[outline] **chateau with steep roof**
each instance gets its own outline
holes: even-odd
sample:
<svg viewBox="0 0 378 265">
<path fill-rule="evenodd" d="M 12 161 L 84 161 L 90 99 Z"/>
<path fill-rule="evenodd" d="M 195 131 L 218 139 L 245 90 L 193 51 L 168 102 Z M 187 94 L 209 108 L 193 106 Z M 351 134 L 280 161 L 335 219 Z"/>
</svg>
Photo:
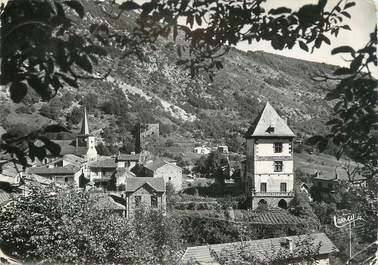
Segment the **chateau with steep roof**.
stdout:
<svg viewBox="0 0 378 265">
<path fill-rule="evenodd" d="M 287 124 L 285 120 L 281 118 L 272 106 L 268 102 L 251 126 L 245 136 L 247 145 L 246 155 L 245 174 L 244 178 L 246 185 L 246 192 L 251 201 L 251 205 L 252 209 L 256 209 L 260 204 L 266 204 L 271 207 L 276 207 L 287 208 L 288 203 L 293 197 L 294 182 L 292 142 L 295 135 Z"/>
</svg>

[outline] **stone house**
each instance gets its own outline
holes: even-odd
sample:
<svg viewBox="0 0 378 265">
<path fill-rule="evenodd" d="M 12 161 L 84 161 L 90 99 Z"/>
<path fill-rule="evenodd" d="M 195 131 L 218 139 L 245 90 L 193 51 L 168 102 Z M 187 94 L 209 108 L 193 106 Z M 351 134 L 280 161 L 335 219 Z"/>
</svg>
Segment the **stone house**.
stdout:
<svg viewBox="0 0 378 265">
<path fill-rule="evenodd" d="M 210 153 L 211 153 L 211 149 L 209 147 L 203 146 L 198 146 L 194 148 L 193 151 L 195 154 L 199 154 L 206 155 Z"/>
<path fill-rule="evenodd" d="M 319 193 L 321 199 L 326 200 L 333 194 L 337 193 L 340 188 L 340 184 L 344 182 L 353 187 L 356 188 L 366 187 L 367 178 L 358 173 L 352 176 L 348 176 L 347 172 L 341 167 L 337 167 L 334 174 L 330 173 L 321 173 L 317 172 L 313 175 L 312 182 L 312 189 L 316 189 Z"/>
<path fill-rule="evenodd" d="M 55 182 L 61 184 L 70 184 L 75 185 L 79 182 L 80 178 L 83 174 L 83 169 L 74 165 L 68 164 L 68 165 L 61 167 L 56 167 L 52 168 L 46 167 L 32 167 L 27 169 L 25 173 L 27 176 L 30 175 L 36 175 L 41 176 L 54 181 Z"/>
<path fill-rule="evenodd" d="M 153 161 L 145 164 L 144 167 L 143 171 L 144 173 L 144 177 L 163 178 L 166 184 L 167 183 L 171 183 L 176 191 L 180 191 L 182 188 L 182 168 L 178 166 L 174 163 L 170 163 L 170 162 L 161 158 L 158 158 Z"/>
<path fill-rule="evenodd" d="M 245 136 L 247 145 L 245 167 L 242 171 L 245 173 L 244 178 L 247 196 L 251 198 L 251 203 L 252 209 L 256 209 L 259 204 L 268 204 L 268 206 L 286 208 L 289 202 L 293 197 L 294 182 L 293 157 L 292 142 L 295 135 L 284 120 L 278 114 L 270 104 L 267 102 L 265 107 L 252 124 Z"/>
<path fill-rule="evenodd" d="M 308 261 L 312 261 L 313 258 L 319 265 L 331 265 L 329 255 L 338 251 L 338 249 L 324 233 L 313 233 L 315 234 L 283 237 L 255 240 L 240 242 L 190 247 L 187 248 L 181 259 L 181 264 L 217 265 L 219 265 L 211 254 L 211 250 L 218 254 L 222 251 L 232 250 L 244 245 L 247 249 L 252 251 L 252 255 L 263 262 L 269 260 L 276 260 L 278 264 L 288 265 L 297 264 L 302 264 L 304 257 L 300 254 L 303 249 L 303 243 L 308 242 L 309 247 L 314 248 L 313 252 L 310 248 L 308 252 L 312 254 L 308 257 Z M 285 253 L 285 255 L 280 255 L 280 253 Z"/>
<path fill-rule="evenodd" d="M 126 178 L 125 185 L 124 198 L 126 202 L 126 217 L 130 219 L 138 208 L 142 207 L 159 210 L 166 211 L 166 190 L 165 183 L 163 178 L 139 177 L 133 178 Z"/>
<path fill-rule="evenodd" d="M 120 153 L 116 158 L 117 167 L 120 168 L 126 168 L 130 170 L 136 166 L 140 161 L 140 154 L 130 153 L 132 154 L 124 154 Z"/>
<path fill-rule="evenodd" d="M 101 188 L 105 190 L 110 190 L 115 188 L 114 185 L 115 175 L 117 167 L 117 163 L 116 163 L 114 158 L 110 157 L 104 157 L 99 159 L 88 164 L 86 172 L 86 178 L 96 187 Z"/>
</svg>

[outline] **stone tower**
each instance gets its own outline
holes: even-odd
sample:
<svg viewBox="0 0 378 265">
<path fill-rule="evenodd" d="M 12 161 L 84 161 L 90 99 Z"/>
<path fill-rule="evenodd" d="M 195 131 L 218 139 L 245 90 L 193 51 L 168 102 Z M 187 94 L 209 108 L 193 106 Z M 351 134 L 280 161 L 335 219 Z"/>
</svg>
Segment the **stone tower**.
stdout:
<svg viewBox="0 0 378 265">
<path fill-rule="evenodd" d="M 76 147 L 78 148 L 82 147 L 86 147 L 87 149 L 85 156 L 88 162 L 91 161 L 97 160 L 97 151 L 95 147 L 96 145 L 95 137 L 94 136 L 90 134 L 87 113 L 85 106 L 84 108 L 84 112 L 80 133 L 77 137 L 76 140 Z"/>
<path fill-rule="evenodd" d="M 246 193 L 251 203 L 252 209 L 256 209 L 261 204 L 266 204 L 271 207 L 276 207 L 287 208 L 288 203 L 293 197 L 294 182 L 293 151 L 292 145 L 295 135 L 289 127 L 284 119 L 283 120 L 268 102 L 251 126 L 245 136 L 247 145 L 246 156 L 245 174 L 244 178 L 246 183 Z"/>
</svg>

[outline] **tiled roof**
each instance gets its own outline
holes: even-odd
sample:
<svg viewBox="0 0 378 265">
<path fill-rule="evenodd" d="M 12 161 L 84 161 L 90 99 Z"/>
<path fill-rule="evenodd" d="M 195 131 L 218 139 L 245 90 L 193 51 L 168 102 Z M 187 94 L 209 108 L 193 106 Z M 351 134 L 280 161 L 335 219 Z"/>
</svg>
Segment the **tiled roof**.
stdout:
<svg viewBox="0 0 378 265">
<path fill-rule="evenodd" d="M 140 155 L 141 154 L 122 154 L 122 153 L 117 156 L 117 160 L 122 161 L 139 161 Z"/>
<path fill-rule="evenodd" d="M 152 162 L 150 162 L 144 165 L 144 167 L 152 171 L 154 171 L 159 168 L 166 165 L 170 165 L 179 168 L 181 168 L 176 165 L 166 161 L 161 158 L 157 158 Z"/>
<path fill-rule="evenodd" d="M 102 196 L 100 196 L 97 198 L 97 202 L 95 205 L 95 207 L 99 209 L 114 210 L 124 210 L 126 209 L 125 205 L 122 205 L 118 199 L 117 201 L 111 196 L 106 194 Z"/>
<path fill-rule="evenodd" d="M 136 175 L 127 168 L 117 168 L 116 170 L 115 177 L 122 177 L 120 176 L 126 175 L 127 178 L 132 177 L 136 177 Z"/>
<path fill-rule="evenodd" d="M 146 184 L 148 185 L 156 191 L 161 192 L 165 192 L 166 188 L 165 189 L 165 184 L 163 178 L 159 178 L 141 177 L 136 177 L 134 178 L 126 178 L 125 187 L 125 191 L 128 192 L 133 192 L 140 188 L 141 187 Z"/>
<path fill-rule="evenodd" d="M 50 185 L 56 182 L 54 182 L 54 181 L 42 176 L 37 175 L 33 174 L 24 177 L 25 182 L 32 182 L 44 185 Z"/>
<path fill-rule="evenodd" d="M 292 224 L 299 224 L 303 223 L 301 219 L 291 214 L 284 210 L 280 210 L 262 211 L 261 212 L 257 211 L 252 211 L 234 210 L 235 212 L 235 217 L 237 220 L 241 220 L 256 224 L 272 225 L 281 224 L 279 225 Z"/>
<path fill-rule="evenodd" d="M 346 170 L 340 167 L 338 167 L 334 169 L 336 170 L 334 171 L 320 172 L 317 176 L 315 175 L 314 179 L 325 180 L 338 180 L 349 181 L 349 177 Z M 364 181 L 368 178 L 366 178 L 357 173 L 353 178 L 351 177 L 354 181 Z M 336 177 L 337 175 L 337 179 Z"/>
<path fill-rule="evenodd" d="M 77 147 L 76 149 L 75 142 L 72 140 L 53 140 L 51 141 L 57 144 L 61 147 L 60 155 L 71 154 L 73 154 L 79 156 L 83 156 L 87 153 L 88 149 L 87 147 Z"/>
<path fill-rule="evenodd" d="M 100 158 L 100 159 L 93 162 L 89 164 L 89 167 L 92 168 L 116 168 L 117 166 L 117 165 L 114 158 L 110 158 L 109 157 L 105 158 Z"/>
<path fill-rule="evenodd" d="M 258 116 L 252 124 L 245 136 L 246 138 L 255 137 L 294 137 L 295 135 L 284 120 L 281 118 L 271 105 L 267 102 L 263 110 Z"/>
<path fill-rule="evenodd" d="M 282 250 L 284 250 L 284 246 L 281 244 L 288 238 L 293 241 L 294 249 L 293 253 L 296 253 L 295 249 L 301 246 L 296 246 L 305 240 L 309 240 L 315 248 L 316 247 L 320 246 L 318 254 L 321 255 L 325 255 L 339 251 L 336 247 L 324 233 L 317 233 L 315 234 L 305 235 L 273 238 L 249 241 L 244 242 L 254 253 L 257 257 L 264 260 L 268 256 L 271 258 Z M 197 264 L 218 264 L 210 254 L 210 249 L 219 254 L 224 249 L 230 249 L 233 247 L 241 246 L 242 242 L 236 242 L 234 243 L 218 244 L 205 246 L 189 247 L 186 251 L 182 258 L 183 262 L 193 261 Z"/>
<path fill-rule="evenodd" d="M 12 198 L 11 194 L 2 190 L 0 190 L 0 205 L 2 205 L 10 201 Z"/>
<path fill-rule="evenodd" d="M 51 175 L 55 174 L 64 175 L 72 175 L 76 173 L 80 170 L 80 168 L 73 165 L 67 165 L 63 167 L 48 168 L 46 167 L 34 167 L 28 168 L 26 172 L 29 174 L 46 175 Z"/>
<path fill-rule="evenodd" d="M 83 158 L 73 154 L 65 154 L 63 157 L 64 160 L 70 163 L 75 164 L 81 164 L 86 162 L 87 161 Z"/>
</svg>

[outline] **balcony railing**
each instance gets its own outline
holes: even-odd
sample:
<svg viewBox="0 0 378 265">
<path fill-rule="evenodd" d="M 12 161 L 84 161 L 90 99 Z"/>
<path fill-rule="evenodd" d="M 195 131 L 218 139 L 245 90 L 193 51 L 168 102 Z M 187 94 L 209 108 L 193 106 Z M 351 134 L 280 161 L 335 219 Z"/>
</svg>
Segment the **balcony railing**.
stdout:
<svg viewBox="0 0 378 265">
<path fill-rule="evenodd" d="M 253 197 L 254 196 L 261 197 L 292 197 L 294 196 L 294 192 L 252 192 Z"/>
</svg>

